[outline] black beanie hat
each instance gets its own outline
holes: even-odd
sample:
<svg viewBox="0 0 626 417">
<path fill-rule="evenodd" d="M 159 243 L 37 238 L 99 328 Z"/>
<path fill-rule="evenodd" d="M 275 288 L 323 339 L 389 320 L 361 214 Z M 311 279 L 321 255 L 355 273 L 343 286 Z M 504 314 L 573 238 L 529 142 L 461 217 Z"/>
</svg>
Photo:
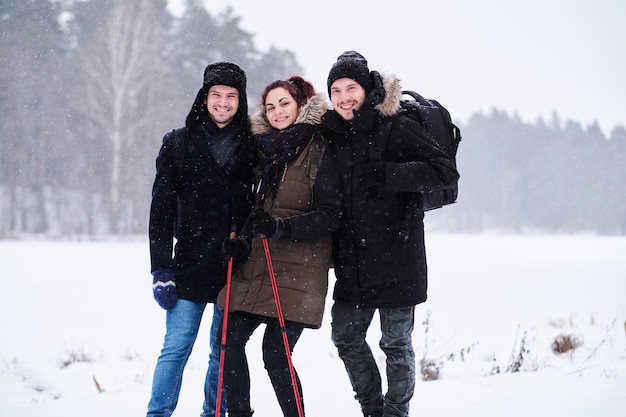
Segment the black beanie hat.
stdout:
<svg viewBox="0 0 626 417">
<path fill-rule="evenodd" d="M 370 76 L 370 71 L 367 65 L 367 61 L 362 55 L 355 51 L 346 51 L 340 55 L 335 63 L 330 70 L 327 82 L 328 92 L 330 96 L 330 88 L 334 81 L 341 78 L 349 78 L 354 80 L 362 86 L 368 94 L 373 88 L 373 82 Z"/>
</svg>

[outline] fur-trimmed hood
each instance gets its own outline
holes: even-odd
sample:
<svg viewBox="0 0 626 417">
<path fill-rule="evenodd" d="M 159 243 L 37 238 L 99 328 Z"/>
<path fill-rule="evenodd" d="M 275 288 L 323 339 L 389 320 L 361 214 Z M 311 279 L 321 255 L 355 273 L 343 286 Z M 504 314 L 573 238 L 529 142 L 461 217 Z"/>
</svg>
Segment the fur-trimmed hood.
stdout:
<svg viewBox="0 0 626 417">
<path fill-rule="evenodd" d="M 295 124 L 304 123 L 314 125 L 320 125 L 322 117 L 328 108 L 328 104 L 325 95 L 321 93 L 316 93 L 300 108 L 298 117 L 295 121 Z M 254 136 L 271 132 L 277 130 L 272 127 L 262 109 L 258 109 L 250 118 L 251 131 Z"/>
<path fill-rule="evenodd" d="M 381 74 L 382 79 L 385 92 L 385 96 L 382 102 L 375 106 L 375 109 L 379 111 L 383 116 L 388 117 L 394 115 L 399 111 L 402 92 L 400 81 L 394 74 Z"/>
</svg>

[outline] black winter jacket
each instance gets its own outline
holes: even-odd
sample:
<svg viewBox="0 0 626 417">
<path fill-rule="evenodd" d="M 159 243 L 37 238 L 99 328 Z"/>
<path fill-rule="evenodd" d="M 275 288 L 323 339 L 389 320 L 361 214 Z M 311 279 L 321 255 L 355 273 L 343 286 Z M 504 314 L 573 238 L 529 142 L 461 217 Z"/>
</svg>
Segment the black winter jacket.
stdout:
<svg viewBox="0 0 626 417">
<path fill-rule="evenodd" d="M 394 76 L 384 76 L 385 99 L 373 109 L 357 112 L 352 122 L 346 122 L 333 110 L 329 110 L 322 120 L 327 131 L 325 136 L 330 139 L 330 148 L 337 159 L 344 193 L 342 221 L 339 230 L 334 234 L 333 257 L 336 280 L 333 297 L 338 302 L 368 308 L 395 308 L 415 305 L 427 299 L 427 266 L 424 239 L 423 212 L 415 209 L 411 219 L 408 240 L 401 239 L 411 194 L 449 184 L 458 178 L 454 162 L 428 136 L 416 120 L 399 112 L 401 86 Z M 394 120 L 383 156 L 386 181 L 380 187 L 367 187 L 361 180 L 361 167 L 370 161 L 370 145 L 372 136 L 382 121 L 390 116 Z"/>
<path fill-rule="evenodd" d="M 182 176 L 179 176 L 172 153 L 174 135 L 170 131 L 164 136 L 163 143 L 156 161 L 156 177 L 153 185 L 149 229 L 151 270 L 168 269 L 174 271 L 178 298 L 203 302 L 214 302 L 226 279 L 226 265 L 221 256 L 221 244 L 231 231 L 239 232 L 253 204 L 253 170 L 256 162 L 255 149 L 247 123 L 243 126 L 235 122 L 222 129 L 218 128 L 203 111 L 197 118 L 188 117 L 186 123 L 187 137 Z M 220 167 L 209 147 L 210 142 L 220 137 L 230 143 L 234 142 L 232 153 Z M 173 258 L 172 251 L 175 237 L 176 245 Z M 190 117 L 196 107 L 202 107 L 195 102 Z M 202 99 L 200 92 L 196 102 Z"/>
</svg>

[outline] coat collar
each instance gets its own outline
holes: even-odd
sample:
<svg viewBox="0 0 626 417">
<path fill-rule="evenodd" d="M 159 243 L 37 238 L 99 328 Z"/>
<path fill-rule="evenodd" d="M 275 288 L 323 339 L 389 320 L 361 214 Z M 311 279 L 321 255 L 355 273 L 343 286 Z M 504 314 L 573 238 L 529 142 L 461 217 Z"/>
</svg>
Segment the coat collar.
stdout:
<svg viewBox="0 0 626 417">
<path fill-rule="evenodd" d="M 317 125 L 321 124 L 321 118 L 328 108 L 328 105 L 325 96 L 321 93 L 316 93 L 300 108 L 298 116 L 296 119 L 295 124 L 303 123 L 308 124 Z M 270 124 L 262 109 L 259 108 L 250 118 L 250 121 L 252 134 L 257 135 L 271 132 L 275 130 Z"/>
</svg>

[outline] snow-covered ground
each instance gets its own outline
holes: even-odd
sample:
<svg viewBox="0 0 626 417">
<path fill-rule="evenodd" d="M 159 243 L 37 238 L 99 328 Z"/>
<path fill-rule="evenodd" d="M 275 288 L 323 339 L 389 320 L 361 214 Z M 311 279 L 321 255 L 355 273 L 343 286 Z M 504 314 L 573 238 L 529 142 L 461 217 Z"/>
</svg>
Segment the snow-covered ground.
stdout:
<svg viewBox="0 0 626 417">
<path fill-rule="evenodd" d="M 428 234 L 427 238 L 430 278 L 429 301 L 418 307 L 414 339 L 417 357 L 431 359 L 440 372 L 438 381 L 418 381 L 411 407 L 413 416 L 475 416 L 626 417 L 626 237 L 466 235 Z M 147 240 L 141 238 L 122 241 L 82 242 L 31 240 L 0 240 L 0 399 L 0 417 L 56 416 L 61 417 L 134 417 L 145 415 L 153 370 L 164 332 L 164 313 L 152 298 Z M 292 357 L 302 378 L 307 416 L 360 416 L 342 364 L 330 340 L 330 317 L 327 313 L 321 330 L 306 330 Z M 186 370 L 179 406 L 174 416 L 199 415 L 208 350 L 208 329 L 211 309 L 207 311 L 199 339 Z M 256 333 L 248 346 L 252 365 L 253 407 L 259 417 L 277 417 L 280 412 L 260 359 L 260 339 Z M 558 336 L 568 336 L 580 345 L 577 349 L 557 356 L 550 347 Z M 371 328 L 371 345 L 377 349 L 378 330 Z M 520 372 L 506 372 L 513 364 L 521 366 Z M 385 357 L 377 350 L 381 365 Z"/>
</svg>

